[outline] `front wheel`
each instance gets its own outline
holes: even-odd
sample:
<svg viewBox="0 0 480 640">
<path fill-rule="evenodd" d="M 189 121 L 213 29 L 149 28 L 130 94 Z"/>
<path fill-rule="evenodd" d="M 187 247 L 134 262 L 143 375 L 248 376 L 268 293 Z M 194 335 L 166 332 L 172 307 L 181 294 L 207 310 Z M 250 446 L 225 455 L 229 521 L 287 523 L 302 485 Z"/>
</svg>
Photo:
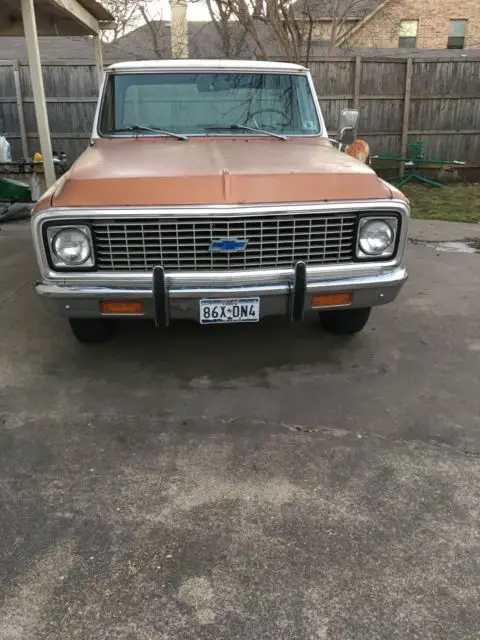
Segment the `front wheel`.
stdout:
<svg viewBox="0 0 480 640">
<path fill-rule="evenodd" d="M 95 343 L 107 341 L 112 337 L 115 331 L 116 327 L 115 321 L 111 319 L 71 318 L 69 321 L 72 332 L 79 341 L 83 343 Z"/>
<path fill-rule="evenodd" d="M 370 315 L 371 308 L 357 308 L 353 309 L 333 310 L 319 312 L 321 325 L 323 329 L 333 334 L 340 335 L 351 335 L 359 332 L 365 327 Z"/>
</svg>

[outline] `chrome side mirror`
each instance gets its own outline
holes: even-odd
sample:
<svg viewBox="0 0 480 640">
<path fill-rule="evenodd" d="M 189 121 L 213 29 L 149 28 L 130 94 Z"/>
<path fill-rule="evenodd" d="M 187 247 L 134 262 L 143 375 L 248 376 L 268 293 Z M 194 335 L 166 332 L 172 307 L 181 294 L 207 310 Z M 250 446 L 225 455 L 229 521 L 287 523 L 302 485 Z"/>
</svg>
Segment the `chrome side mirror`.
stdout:
<svg viewBox="0 0 480 640">
<path fill-rule="evenodd" d="M 341 144 L 348 145 L 352 143 L 356 139 L 358 126 L 359 115 L 359 111 L 355 109 L 344 109 L 341 114 L 339 126 L 339 141 Z"/>
</svg>

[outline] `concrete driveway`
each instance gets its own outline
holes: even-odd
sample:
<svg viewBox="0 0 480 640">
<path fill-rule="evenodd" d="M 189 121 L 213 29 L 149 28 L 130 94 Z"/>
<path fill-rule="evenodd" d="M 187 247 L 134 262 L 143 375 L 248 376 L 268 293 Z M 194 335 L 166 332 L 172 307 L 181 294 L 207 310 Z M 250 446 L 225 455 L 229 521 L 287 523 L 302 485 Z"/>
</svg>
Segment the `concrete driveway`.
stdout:
<svg viewBox="0 0 480 640">
<path fill-rule="evenodd" d="M 315 321 L 296 327 L 278 319 L 255 326 L 203 329 L 194 324 L 178 324 L 166 332 L 156 332 L 150 324 L 125 325 L 114 342 L 91 348 L 75 343 L 64 320 L 52 316 L 30 287 L 36 273 L 26 224 L 6 224 L 0 231 L 0 634 L 1 640 L 168 640 L 274 640 L 479 639 L 480 525 L 480 255 L 442 251 L 423 242 L 480 236 L 480 227 L 415 223 L 412 235 L 422 241 L 409 246 L 410 281 L 396 304 L 376 310 L 366 331 L 352 340 L 323 335 Z"/>
</svg>

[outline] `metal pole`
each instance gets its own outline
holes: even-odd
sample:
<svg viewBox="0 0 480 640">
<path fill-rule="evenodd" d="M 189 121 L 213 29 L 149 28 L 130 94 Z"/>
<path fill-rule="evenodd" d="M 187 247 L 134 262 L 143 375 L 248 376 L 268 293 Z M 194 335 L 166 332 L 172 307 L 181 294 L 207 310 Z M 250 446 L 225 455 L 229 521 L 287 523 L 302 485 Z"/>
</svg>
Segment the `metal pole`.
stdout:
<svg viewBox="0 0 480 640">
<path fill-rule="evenodd" d="M 41 152 L 43 157 L 43 164 L 45 180 L 47 188 L 51 186 L 56 180 L 53 159 L 49 126 L 42 73 L 34 5 L 34 0 L 21 0 L 22 16 L 28 54 L 30 74 L 31 79 L 37 125 L 39 135 Z"/>
</svg>

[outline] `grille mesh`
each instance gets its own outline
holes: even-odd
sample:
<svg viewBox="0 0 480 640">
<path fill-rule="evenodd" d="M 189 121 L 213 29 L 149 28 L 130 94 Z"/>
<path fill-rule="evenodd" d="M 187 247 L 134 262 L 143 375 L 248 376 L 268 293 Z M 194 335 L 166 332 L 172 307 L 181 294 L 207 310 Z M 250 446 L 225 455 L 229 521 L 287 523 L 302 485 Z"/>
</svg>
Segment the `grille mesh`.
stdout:
<svg viewBox="0 0 480 640">
<path fill-rule="evenodd" d="M 112 271 L 150 271 L 157 265 L 162 266 L 168 271 L 200 271 L 290 267 L 300 259 L 313 266 L 351 262 L 353 256 L 356 220 L 357 215 L 330 215 L 306 213 L 292 215 L 260 215 L 253 217 L 235 217 L 155 219 L 149 218 L 95 220 L 92 225 L 98 269 Z M 248 239 L 247 250 L 231 253 L 210 252 L 212 240 L 226 238 Z"/>
</svg>

